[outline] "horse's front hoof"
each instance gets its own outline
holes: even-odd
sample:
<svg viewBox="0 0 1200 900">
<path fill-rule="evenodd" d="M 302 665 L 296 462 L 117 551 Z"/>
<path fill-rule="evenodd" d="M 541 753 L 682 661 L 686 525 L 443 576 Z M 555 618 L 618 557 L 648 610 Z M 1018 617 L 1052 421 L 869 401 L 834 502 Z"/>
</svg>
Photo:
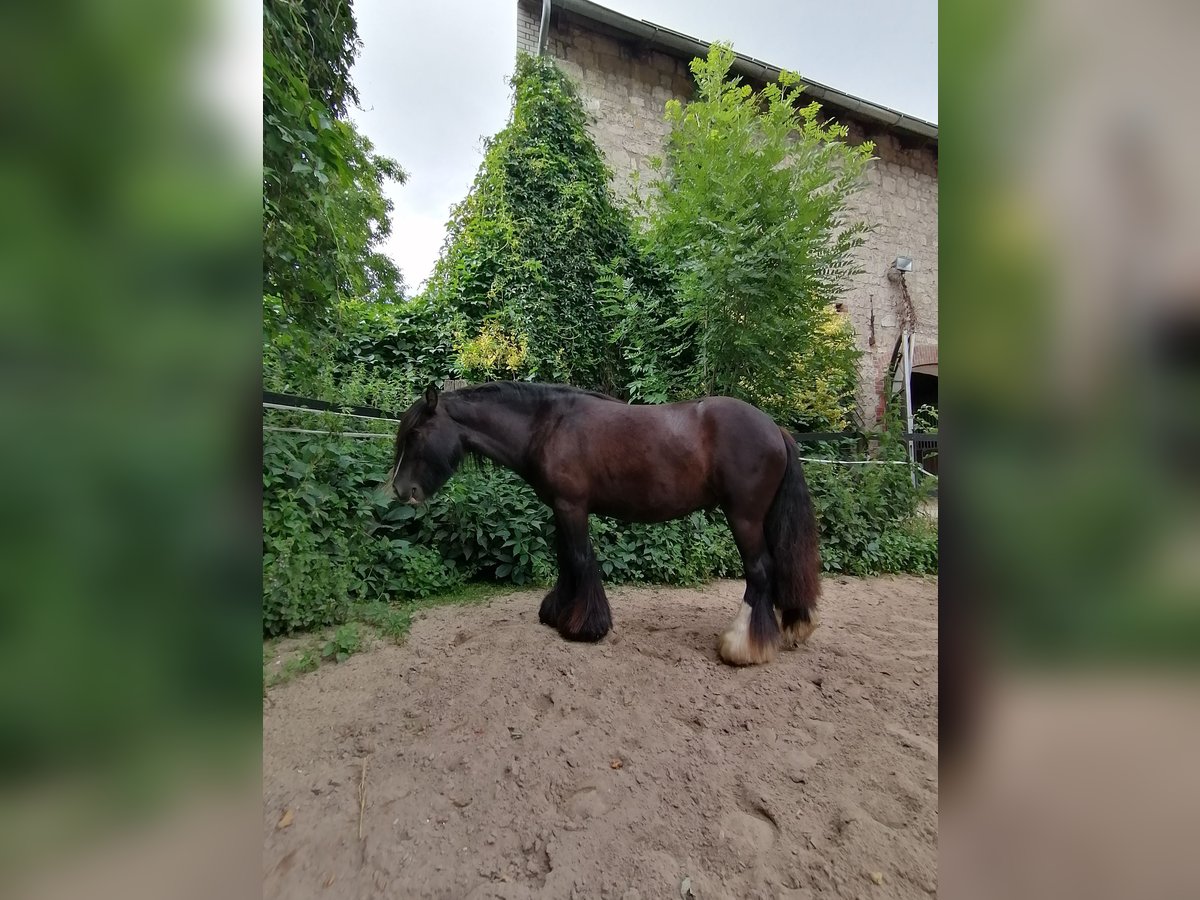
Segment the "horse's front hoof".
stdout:
<svg viewBox="0 0 1200 900">
<path fill-rule="evenodd" d="M 569 632 L 564 629 L 559 629 L 560 636 L 569 641 L 594 643 L 603 639 L 608 633 L 610 629 L 606 627 L 602 629 L 599 628 L 591 629 L 586 628 L 577 632 Z"/>
<path fill-rule="evenodd" d="M 557 592 L 553 590 L 546 595 L 541 604 L 539 611 L 539 621 L 543 624 L 553 628 L 558 628 L 560 623 Z"/>
<path fill-rule="evenodd" d="M 607 615 L 597 615 L 588 619 L 581 624 L 573 628 L 573 623 L 569 620 L 561 624 L 558 629 L 561 636 L 567 640 L 577 642 L 598 642 L 606 636 L 611 629 L 611 617 Z"/>
</svg>

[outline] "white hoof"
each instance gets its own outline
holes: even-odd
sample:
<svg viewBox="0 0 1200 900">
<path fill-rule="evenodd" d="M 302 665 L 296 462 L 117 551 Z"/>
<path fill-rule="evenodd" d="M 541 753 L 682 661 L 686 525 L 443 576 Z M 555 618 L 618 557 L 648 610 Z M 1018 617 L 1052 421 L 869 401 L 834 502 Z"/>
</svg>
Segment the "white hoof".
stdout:
<svg viewBox="0 0 1200 900">
<path fill-rule="evenodd" d="M 733 665 L 742 666 L 768 663 L 774 659 L 776 652 L 776 647 L 772 645 L 761 647 L 751 640 L 750 631 L 751 607 L 743 602 L 735 619 L 727 631 L 721 635 L 718 647 L 719 656 L 726 662 Z"/>
</svg>

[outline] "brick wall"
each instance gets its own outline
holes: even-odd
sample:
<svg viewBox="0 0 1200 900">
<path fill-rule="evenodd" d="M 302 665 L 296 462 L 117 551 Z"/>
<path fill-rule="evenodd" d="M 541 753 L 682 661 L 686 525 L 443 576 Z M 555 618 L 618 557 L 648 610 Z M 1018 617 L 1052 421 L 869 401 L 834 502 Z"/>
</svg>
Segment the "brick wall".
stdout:
<svg viewBox="0 0 1200 900">
<path fill-rule="evenodd" d="M 873 423 L 880 410 L 887 370 L 898 341 L 901 287 L 887 277 L 887 270 L 896 256 L 912 256 L 915 270 L 905 277 L 917 317 L 916 341 L 924 357 L 937 356 L 937 205 L 938 191 L 936 150 L 921 140 L 851 122 L 851 141 L 874 140 L 877 159 L 870 164 L 862 191 L 853 200 L 851 212 L 877 225 L 857 255 L 864 272 L 853 280 L 841 301 L 845 312 L 855 330 L 858 347 L 864 351 L 860 374 L 860 409 L 868 425 Z M 667 99 L 689 100 L 694 90 L 686 62 L 655 50 L 645 50 L 554 11 L 547 49 L 577 86 L 591 120 L 590 131 L 613 171 L 613 191 L 622 196 L 629 194 L 636 171 L 644 182 L 650 175 L 649 158 L 660 154 L 668 131 L 662 112 Z M 536 54 L 541 5 L 536 0 L 518 0 L 518 49 Z"/>
<path fill-rule="evenodd" d="M 541 11 L 540 3 L 519 2 L 518 7 L 517 36 L 517 51 L 535 55 L 538 51 L 538 39 L 540 27 Z"/>
</svg>

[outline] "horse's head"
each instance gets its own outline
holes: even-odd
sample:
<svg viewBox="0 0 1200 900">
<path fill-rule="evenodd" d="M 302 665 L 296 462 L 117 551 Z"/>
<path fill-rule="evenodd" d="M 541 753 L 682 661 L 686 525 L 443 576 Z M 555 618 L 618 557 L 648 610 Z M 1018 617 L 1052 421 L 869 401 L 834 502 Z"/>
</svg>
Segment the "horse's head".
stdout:
<svg viewBox="0 0 1200 900">
<path fill-rule="evenodd" d="M 414 505 L 421 503 L 437 492 L 456 470 L 464 455 L 464 437 L 462 429 L 439 404 L 439 393 L 432 384 L 425 393 L 403 416 L 397 432 L 394 461 L 388 482 L 396 497 Z"/>
</svg>

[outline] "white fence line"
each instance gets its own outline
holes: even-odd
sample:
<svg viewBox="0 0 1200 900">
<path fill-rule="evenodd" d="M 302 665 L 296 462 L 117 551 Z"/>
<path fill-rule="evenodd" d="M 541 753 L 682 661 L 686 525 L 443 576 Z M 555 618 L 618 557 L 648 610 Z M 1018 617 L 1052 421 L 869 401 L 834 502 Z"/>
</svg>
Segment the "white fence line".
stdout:
<svg viewBox="0 0 1200 900">
<path fill-rule="evenodd" d="M 359 432 L 340 432 L 264 425 L 263 430 L 269 431 L 332 436 L 362 438 L 372 438 L 394 440 L 394 435 L 383 433 Z"/>
<path fill-rule="evenodd" d="M 804 462 L 843 465 L 899 465 L 906 466 L 915 465 L 909 461 L 887 460 L 840 460 L 824 458 L 796 457 Z M 937 479 L 937 475 L 928 471 L 916 463 L 916 468 L 929 477 Z"/>
<path fill-rule="evenodd" d="M 333 410 L 320 410 L 303 407 L 290 406 L 263 401 L 262 408 L 291 412 L 299 412 L 320 415 L 332 415 L 398 424 L 401 420 L 377 416 L 369 416 Z"/>
</svg>

